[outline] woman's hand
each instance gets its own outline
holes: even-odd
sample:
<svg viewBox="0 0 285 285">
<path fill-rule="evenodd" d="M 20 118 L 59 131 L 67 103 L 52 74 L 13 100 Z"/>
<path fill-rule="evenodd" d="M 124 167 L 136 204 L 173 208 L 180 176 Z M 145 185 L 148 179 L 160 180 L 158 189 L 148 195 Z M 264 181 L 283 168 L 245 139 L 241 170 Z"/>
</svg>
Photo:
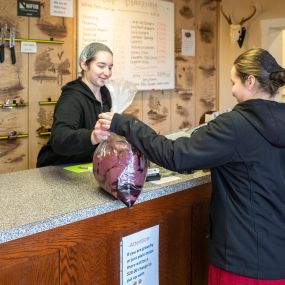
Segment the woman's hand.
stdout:
<svg viewBox="0 0 285 285">
<path fill-rule="evenodd" d="M 107 113 L 103 113 L 99 114 L 99 120 L 98 120 L 103 130 L 109 130 L 110 128 L 111 123 L 114 113 L 110 112 L 105 112 Z"/>
<path fill-rule="evenodd" d="M 110 136 L 111 132 L 102 127 L 102 126 L 99 119 L 95 125 L 94 129 L 91 134 L 91 141 L 93 145 L 99 144 L 101 142 L 105 140 Z"/>
</svg>

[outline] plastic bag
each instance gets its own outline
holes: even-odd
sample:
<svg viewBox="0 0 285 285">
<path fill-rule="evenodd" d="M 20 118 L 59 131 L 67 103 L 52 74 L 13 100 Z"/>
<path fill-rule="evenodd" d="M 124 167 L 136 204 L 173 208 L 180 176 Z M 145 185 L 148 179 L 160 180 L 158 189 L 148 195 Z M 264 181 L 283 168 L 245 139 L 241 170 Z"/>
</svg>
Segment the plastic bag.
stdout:
<svg viewBox="0 0 285 285">
<path fill-rule="evenodd" d="M 133 147 L 127 142 L 125 138 L 111 133 L 111 136 L 105 141 L 101 142 L 95 151 L 93 157 L 93 173 L 101 188 L 102 188 L 121 201 L 129 207 L 133 205 L 141 192 L 146 178 L 147 168 L 147 162 L 143 155 L 142 155 Z"/>
<path fill-rule="evenodd" d="M 106 85 L 110 92 L 110 93 L 112 100 L 112 107 L 111 112 L 121 113 L 130 106 L 136 94 L 137 90 L 137 88 L 135 84 L 128 81 L 124 81 L 122 80 L 118 81 L 110 80 Z"/>
</svg>

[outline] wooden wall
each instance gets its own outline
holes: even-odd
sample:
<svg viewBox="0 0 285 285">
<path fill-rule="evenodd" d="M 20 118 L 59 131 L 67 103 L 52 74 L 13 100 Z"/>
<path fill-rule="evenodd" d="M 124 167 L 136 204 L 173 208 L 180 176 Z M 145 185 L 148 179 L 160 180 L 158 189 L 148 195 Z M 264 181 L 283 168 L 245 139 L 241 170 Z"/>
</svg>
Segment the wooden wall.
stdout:
<svg viewBox="0 0 285 285">
<path fill-rule="evenodd" d="M 45 101 L 49 98 L 56 101 L 60 93 L 60 87 L 76 77 L 76 2 L 74 12 L 74 18 L 64 18 L 50 16 L 50 0 L 42 0 L 41 18 L 17 16 L 16 1 L 0 1 L 0 26 L 6 24 L 10 27 L 16 26 L 16 38 L 40 39 L 47 40 L 51 39 L 62 40 L 64 44 L 42 43 L 37 44 L 37 53 L 33 54 L 20 53 L 20 42 L 16 42 L 16 65 L 11 64 L 8 42 L 6 42 L 5 53 L 5 61 L 0 64 L 0 105 L 6 100 L 28 103 L 28 106 L 12 108 L 13 109 L 0 108 L 0 137 L 8 134 L 12 131 L 29 135 L 25 138 L 11 139 L 0 139 L 0 173 L 2 173 L 35 167 L 37 154 L 42 145 L 47 142 L 48 136 L 40 136 L 39 132 L 51 128 L 54 105 L 39 105 L 39 101 Z M 175 7 L 175 40 L 176 60 L 175 64 L 176 78 L 176 90 L 158 91 L 139 91 L 132 105 L 125 112 L 134 115 L 148 124 L 160 133 L 165 133 L 183 128 L 196 126 L 204 112 L 216 109 L 217 99 L 217 40 L 218 0 L 173 0 Z M 192 29 L 196 31 L 196 52 L 195 57 L 186 57 L 181 55 L 181 29 Z"/>
<path fill-rule="evenodd" d="M 20 50 L 21 44 L 17 41 L 15 46 L 16 52 L 16 64 L 12 65 L 10 58 L 10 53 L 7 40 L 5 47 L 5 61 L 0 64 L 0 104 L 2 104 L 7 100 L 19 102 L 21 100 L 29 105 L 28 106 L 0 109 L 0 136 L 4 136 L 13 131 L 19 133 L 28 134 L 28 138 L 22 138 L 5 140 L 5 139 L 0 140 L 0 173 L 36 167 L 35 166 L 37 154 L 41 146 L 47 142 L 47 138 L 39 135 L 39 131 L 51 128 L 53 109 L 55 105 L 39 105 L 39 101 L 46 101 L 49 97 L 53 100 L 57 100 L 60 93 L 61 86 L 71 80 L 74 76 L 74 61 L 76 60 L 73 56 L 75 52 L 74 44 L 75 40 L 75 32 L 74 25 L 75 19 L 69 18 L 54 17 L 50 16 L 50 0 L 41 1 L 41 18 L 17 16 L 17 1 L 0 1 L 0 26 L 7 24 L 8 28 L 12 27 L 16 27 L 16 38 L 44 40 L 49 40 L 51 39 L 63 41 L 63 44 L 45 43 L 37 43 L 37 53 L 22 53 Z"/>
</svg>

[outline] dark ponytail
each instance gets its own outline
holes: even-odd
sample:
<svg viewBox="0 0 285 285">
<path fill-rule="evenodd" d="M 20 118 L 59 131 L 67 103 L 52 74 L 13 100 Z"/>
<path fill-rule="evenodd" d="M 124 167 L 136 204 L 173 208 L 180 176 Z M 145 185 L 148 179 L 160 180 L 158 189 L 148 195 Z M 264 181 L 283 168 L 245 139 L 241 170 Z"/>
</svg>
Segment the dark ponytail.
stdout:
<svg viewBox="0 0 285 285">
<path fill-rule="evenodd" d="M 272 72 L 269 77 L 270 81 L 271 88 L 274 93 L 276 93 L 280 87 L 281 87 L 285 85 L 285 70 L 277 72 Z"/>
<path fill-rule="evenodd" d="M 247 51 L 242 54 L 236 59 L 234 63 L 236 70 L 237 76 L 241 78 L 242 82 L 246 81 L 249 75 L 253 75 L 257 79 L 260 84 L 260 88 L 261 88 L 273 98 L 277 93 L 279 88 L 285 85 L 285 70 L 278 64 L 273 56 L 267 51 L 263 49 L 259 48 L 254 48 Z"/>
</svg>

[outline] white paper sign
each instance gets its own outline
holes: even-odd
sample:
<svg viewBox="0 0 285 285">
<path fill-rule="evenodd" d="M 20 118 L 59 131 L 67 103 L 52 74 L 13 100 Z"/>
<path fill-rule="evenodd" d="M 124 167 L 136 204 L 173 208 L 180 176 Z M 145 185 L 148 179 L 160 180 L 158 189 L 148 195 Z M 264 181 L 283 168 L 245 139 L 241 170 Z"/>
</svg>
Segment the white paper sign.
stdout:
<svg viewBox="0 0 285 285">
<path fill-rule="evenodd" d="M 190 30 L 182 29 L 182 43 L 181 54 L 185 56 L 195 56 L 195 32 L 194 30 Z"/>
<path fill-rule="evenodd" d="M 73 0 L 51 0 L 50 5 L 50 13 L 52 16 L 69 17 L 73 17 Z"/>
<path fill-rule="evenodd" d="M 35 42 L 26 42 L 22 41 L 21 44 L 21 52 L 24 53 L 36 53 L 37 51 L 37 43 Z"/>
<path fill-rule="evenodd" d="M 148 0 L 78 0 L 78 27 L 77 48 L 78 56 L 86 45 L 92 42 L 100 42 L 105 44 L 110 47 L 114 54 L 114 67 L 112 71 L 112 80 L 127 81 L 134 83 L 139 90 L 162 90 L 175 88 L 175 79 L 174 24 L 174 3 L 166 1 Z"/>
<path fill-rule="evenodd" d="M 120 285 L 131 285 L 135 284 L 142 285 L 159 285 L 159 264 L 158 260 L 159 256 L 159 225 L 146 229 L 128 236 L 122 238 L 121 243 L 121 280 Z"/>
</svg>

